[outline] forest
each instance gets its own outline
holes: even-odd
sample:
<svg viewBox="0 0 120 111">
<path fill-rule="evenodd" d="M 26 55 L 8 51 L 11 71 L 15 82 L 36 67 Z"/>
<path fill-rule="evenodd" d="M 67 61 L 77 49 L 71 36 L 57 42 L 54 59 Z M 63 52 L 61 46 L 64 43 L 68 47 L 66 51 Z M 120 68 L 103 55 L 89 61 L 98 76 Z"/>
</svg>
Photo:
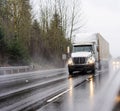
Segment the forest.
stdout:
<svg viewBox="0 0 120 111">
<path fill-rule="evenodd" d="M 74 3 L 71 7 L 71 11 L 72 12 L 68 13 L 68 8 L 65 4 L 65 0 L 52 0 L 55 2 L 53 2 L 49 0 L 43 3 L 42 0 L 39 6 L 39 13 L 40 14 L 36 15 L 34 8 L 33 2 L 28 0 L 0 0 L 0 66 L 7 66 L 30 65 L 31 63 L 44 64 L 52 63 L 52 65 L 60 66 L 61 68 L 62 64 L 62 54 L 67 54 L 67 46 L 71 46 L 72 41 L 74 34 L 74 32 L 80 28 L 82 26 L 75 26 L 76 18 L 77 18 L 75 6 L 75 1 Z"/>
</svg>

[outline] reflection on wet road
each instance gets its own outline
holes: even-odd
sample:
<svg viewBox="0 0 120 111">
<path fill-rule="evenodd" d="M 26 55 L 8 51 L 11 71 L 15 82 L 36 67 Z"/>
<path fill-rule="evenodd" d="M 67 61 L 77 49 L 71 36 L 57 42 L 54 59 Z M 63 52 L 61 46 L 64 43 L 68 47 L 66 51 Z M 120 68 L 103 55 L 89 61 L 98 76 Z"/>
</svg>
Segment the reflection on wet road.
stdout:
<svg viewBox="0 0 120 111">
<path fill-rule="evenodd" d="M 59 96 L 55 99 L 46 105 L 36 111 L 90 111 L 90 108 L 91 110 L 94 104 L 94 98 L 97 93 L 98 93 L 101 88 L 105 83 L 105 82 L 109 76 L 109 74 L 105 71 L 102 72 L 97 72 L 95 76 L 94 75 L 94 78 L 92 74 L 86 74 L 85 76 L 89 77 L 91 79 L 89 79 L 85 81 L 80 84 L 79 85 L 79 81 L 77 84 L 75 84 L 76 79 L 78 82 L 80 78 L 81 78 L 85 77 L 81 75 L 81 76 L 70 78 L 68 82 L 69 82 L 69 88 L 66 92 Z"/>
<path fill-rule="evenodd" d="M 25 111 L 67 111 L 65 110 L 72 111 L 112 111 L 113 107 L 114 107 L 114 103 L 116 103 L 114 109 L 118 108 L 119 102 L 115 102 L 119 101 L 119 96 L 117 96 L 118 90 L 119 92 L 120 78 L 120 67 L 117 65 L 113 65 L 113 67 L 108 71 L 103 69 L 98 71 L 97 70 L 95 74 L 89 74 L 92 72 L 87 72 L 87 74 L 80 72 L 82 73 L 74 73 L 74 77 L 68 78 L 69 73 L 68 75 L 65 68 L 61 73 L 61 70 L 57 70 L 57 72 L 52 70 L 50 72 L 48 71 L 44 73 L 44 71 L 40 73 L 40 75 L 37 74 L 39 73 L 32 73 L 25 75 L 18 75 L 1 76 L 1 94 L 0 111 L 20 111 L 18 110 Z M 13 88 L 14 90 L 15 91 L 6 89 L 9 88 Z M 25 83 L 26 87 L 22 87 Z M 117 98 L 114 102 L 115 97 Z M 24 84 L 21 84 L 23 82 Z M 25 81 L 28 80 L 27 82 Z M 5 94 L 3 93 L 6 92 Z"/>
<path fill-rule="evenodd" d="M 115 99 L 115 105 L 112 111 L 120 111 L 120 90 L 119 90 L 118 94 Z"/>
<path fill-rule="evenodd" d="M 92 77 L 90 80 L 90 96 L 91 106 L 93 104 L 94 94 L 94 82 Z"/>
</svg>

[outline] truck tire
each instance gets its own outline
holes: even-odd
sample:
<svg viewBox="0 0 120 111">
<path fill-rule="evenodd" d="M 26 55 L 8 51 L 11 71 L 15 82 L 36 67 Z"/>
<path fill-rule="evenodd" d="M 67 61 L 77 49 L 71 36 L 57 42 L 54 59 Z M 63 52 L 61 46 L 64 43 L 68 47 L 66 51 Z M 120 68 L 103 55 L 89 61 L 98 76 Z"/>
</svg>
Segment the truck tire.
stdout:
<svg viewBox="0 0 120 111">
<path fill-rule="evenodd" d="M 73 71 L 70 69 L 68 69 L 70 77 L 71 76 L 73 75 Z"/>
<path fill-rule="evenodd" d="M 95 69 L 94 70 L 93 68 L 92 73 L 95 74 Z"/>
<path fill-rule="evenodd" d="M 96 66 L 96 64 L 95 64 L 92 70 L 92 73 L 95 74 Z"/>
</svg>

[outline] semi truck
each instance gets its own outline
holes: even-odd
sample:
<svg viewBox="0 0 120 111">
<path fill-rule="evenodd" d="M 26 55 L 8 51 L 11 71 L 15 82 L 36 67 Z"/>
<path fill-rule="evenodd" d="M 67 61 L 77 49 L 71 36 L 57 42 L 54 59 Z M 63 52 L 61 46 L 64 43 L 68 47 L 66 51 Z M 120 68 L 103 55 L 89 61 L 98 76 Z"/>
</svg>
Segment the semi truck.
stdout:
<svg viewBox="0 0 120 111">
<path fill-rule="evenodd" d="M 85 72 L 89 71 L 93 73 L 94 74 L 96 70 L 96 69 L 107 68 L 109 67 L 109 55 L 110 57 L 109 48 L 109 43 L 104 39 L 100 33 L 95 33 L 91 34 L 86 34 L 79 37 L 72 46 L 72 51 L 70 55 L 70 58 L 68 60 L 68 67 L 69 75 L 73 75 L 75 71 Z"/>
</svg>

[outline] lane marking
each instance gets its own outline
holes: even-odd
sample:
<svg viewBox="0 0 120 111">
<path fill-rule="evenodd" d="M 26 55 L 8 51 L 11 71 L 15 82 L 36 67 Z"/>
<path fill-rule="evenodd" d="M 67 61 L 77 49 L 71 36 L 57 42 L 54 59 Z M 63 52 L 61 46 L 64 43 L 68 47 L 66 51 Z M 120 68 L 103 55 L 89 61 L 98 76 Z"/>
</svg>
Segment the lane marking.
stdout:
<svg viewBox="0 0 120 111">
<path fill-rule="evenodd" d="M 73 89 L 71 88 L 69 89 L 68 89 L 65 91 L 59 94 L 48 100 L 47 101 L 47 102 L 51 102 L 55 100 L 57 98 L 63 95 Z"/>
<path fill-rule="evenodd" d="M 96 74 L 93 76 L 97 76 L 101 74 Z"/>
<path fill-rule="evenodd" d="M 96 71 L 97 72 L 102 72 L 102 70 L 98 71 L 100 70 Z"/>
<path fill-rule="evenodd" d="M 88 79 L 85 80 L 88 81 L 89 81 L 89 77 Z"/>
<path fill-rule="evenodd" d="M 26 83 L 30 82 L 28 81 L 30 80 L 25 80 Z"/>
<path fill-rule="evenodd" d="M 101 70 L 97 70 L 98 73 L 107 71 L 107 69 L 103 69 Z"/>
</svg>

